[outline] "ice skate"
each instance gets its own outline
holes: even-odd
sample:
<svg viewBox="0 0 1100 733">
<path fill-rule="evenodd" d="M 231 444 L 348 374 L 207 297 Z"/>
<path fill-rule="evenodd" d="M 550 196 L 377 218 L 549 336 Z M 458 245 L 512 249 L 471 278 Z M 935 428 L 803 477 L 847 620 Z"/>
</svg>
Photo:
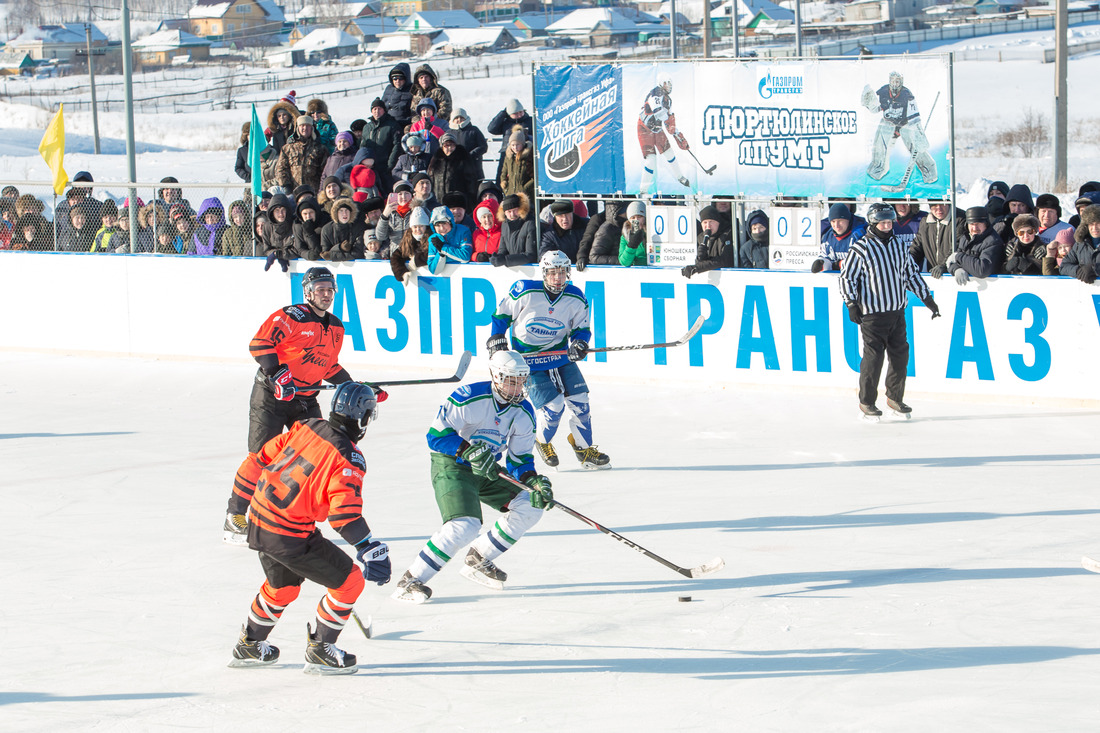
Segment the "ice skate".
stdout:
<svg viewBox="0 0 1100 733">
<path fill-rule="evenodd" d="M 862 418 L 865 422 L 874 423 L 879 423 L 883 412 L 873 404 L 869 405 L 860 404 L 860 409 L 862 413 Z"/>
<path fill-rule="evenodd" d="M 577 458 L 583 468 L 593 470 L 611 468 L 610 463 L 610 458 L 605 454 L 599 451 L 597 447 L 593 445 L 587 448 L 578 448 L 572 435 L 568 435 L 568 441 L 572 447 Z"/>
<path fill-rule="evenodd" d="M 536 441 L 535 444 L 541 459 L 547 466 L 554 467 L 558 467 L 559 461 L 556 451 L 551 443 L 543 443 Z"/>
<path fill-rule="evenodd" d="M 887 404 L 889 408 L 896 416 L 905 420 L 910 420 L 912 417 L 912 408 L 903 402 L 887 398 Z"/>
<path fill-rule="evenodd" d="M 431 589 L 418 580 L 412 577 L 410 572 L 406 571 L 399 582 L 396 591 L 390 596 L 395 600 L 416 604 L 422 604 L 429 600 L 432 594 Z"/>
<path fill-rule="evenodd" d="M 223 541 L 232 546 L 247 547 L 248 543 L 247 536 L 247 520 L 245 514 L 237 514 L 227 513 L 223 527 Z"/>
<path fill-rule="evenodd" d="M 322 641 L 312 631 L 307 623 L 307 648 L 305 654 L 306 662 L 304 672 L 308 674 L 323 675 L 353 674 L 357 671 L 356 656 L 337 648 L 334 644 Z"/>
<path fill-rule="evenodd" d="M 476 549 L 471 548 L 466 556 L 464 565 L 460 568 L 460 574 L 471 581 L 495 590 L 503 590 L 507 576 L 505 572 L 496 567 L 492 561 L 484 559 Z"/>
<path fill-rule="evenodd" d="M 247 637 L 247 627 L 242 627 L 240 638 L 232 652 L 234 659 L 229 663 L 228 667 L 251 667 L 271 665 L 277 661 L 280 653 L 278 648 L 270 644 L 265 640 L 252 640 Z"/>
</svg>

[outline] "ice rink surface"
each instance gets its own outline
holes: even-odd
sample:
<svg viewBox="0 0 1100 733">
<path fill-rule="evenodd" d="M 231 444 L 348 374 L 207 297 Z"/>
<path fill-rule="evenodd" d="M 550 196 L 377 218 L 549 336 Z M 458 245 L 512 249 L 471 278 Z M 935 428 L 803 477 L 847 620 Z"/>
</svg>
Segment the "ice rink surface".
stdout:
<svg viewBox="0 0 1100 733">
<path fill-rule="evenodd" d="M 5 601 L 0 606 L 0 728 L 7 731 L 596 730 L 602 731 L 741 730 L 763 731 L 1096 730 L 1099 577 L 1080 568 L 1082 554 L 1100 555 L 1100 505 L 1096 493 L 1098 411 L 912 398 L 915 420 L 868 425 L 857 418 L 854 375 L 851 395 L 592 382 L 595 439 L 613 460 L 613 471 L 582 472 L 558 433 L 561 470 L 550 474 L 560 500 L 682 566 L 694 566 L 721 554 L 725 570 L 690 581 L 561 512 L 551 511 L 499 564 L 511 575 L 504 593 L 474 585 L 448 566 L 433 582 L 433 601 L 415 607 L 388 599 L 393 588 L 368 585 L 356 608 L 374 621 L 373 640 L 349 625 L 339 644 L 360 657 L 358 675 L 315 679 L 302 673 L 305 628 L 323 591 L 309 582 L 271 635 L 283 657 L 273 669 L 227 669 L 231 649 L 263 574 L 254 553 L 222 544 L 221 523 L 234 472 L 244 455 L 252 365 L 49 355 L 0 351 L 0 446 L 4 467 L 5 530 L 0 536 Z M 377 538 L 390 542 L 396 579 L 438 524 L 423 434 L 450 385 L 396 388 L 361 445 L 368 461 L 364 511 Z M 467 379 L 482 379 L 484 362 L 476 358 Z M 381 368 L 361 378 L 400 377 Z"/>
</svg>

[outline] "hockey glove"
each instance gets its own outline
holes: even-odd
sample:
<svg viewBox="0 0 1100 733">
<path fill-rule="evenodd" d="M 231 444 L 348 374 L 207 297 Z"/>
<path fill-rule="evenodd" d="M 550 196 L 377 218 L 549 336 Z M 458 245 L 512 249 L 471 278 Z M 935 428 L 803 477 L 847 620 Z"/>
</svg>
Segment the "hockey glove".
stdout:
<svg viewBox="0 0 1100 733">
<path fill-rule="evenodd" d="M 553 495 L 550 481 L 547 477 L 536 474 L 527 478 L 525 482 L 530 489 L 530 503 L 533 508 L 538 509 L 549 510 L 553 505 Z"/>
<path fill-rule="evenodd" d="M 375 394 L 376 402 L 381 403 L 388 399 L 388 393 L 380 386 L 373 385 L 369 385 Z"/>
<path fill-rule="evenodd" d="M 293 399 L 296 392 L 296 388 L 293 381 L 293 377 L 288 367 L 283 365 L 271 377 L 275 399 L 282 401 L 289 401 Z"/>
<path fill-rule="evenodd" d="M 361 545 L 357 554 L 357 560 L 364 566 L 363 575 L 366 580 L 383 586 L 390 581 L 392 572 L 391 561 L 388 555 L 388 544 L 378 541 L 369 541 L 369 544 Z"/>
<path fill-rule="evenodd" d="M 862 323 L 863 317 L 863 313 L 859 304 L 855 303 L 847 305 L 849 318 L 852 322 L 858 325 Z"/>
<path fill-rule="evenodd" d="M 698 272 L 696 265 L 687 265 L 681 269 L 681 274 L 685 277 L 690 278 Z"/>
<path fill-rule="evenodd" d="M 931 295 L 930 295 L 922 301 L 925 306 L 932 312 L 931 318 L 934 319 L 937 317 L 940 317 L 940 312 L 938 306 Z"/>
<path fill-rule="evenodd" d="M 493 334 L 487 339 L 486 346 L 489 357 L 490 356 L 498 351 L 505 350 L 507 349 L 507 337 L 503 334 Z"/>
<path fill-rule="evenodd" d="M 1088 284 L 1095 282 L 1096 278 L 1095 268 L 1091 262 L 1086 261 L 1078 265 L 1076 276 L 1081 282 Z"/>
<path fill-rule="evenodd" d="M 678 146 L 682 150 L 687 150 L 689 146 L 688 142 L 682 132 L 678 131 L 673 136 L 674 140 Z"/>
<path fill-rule="evenodd" d="M 812 264 L 810 269 L 811 273 L 820 273 L 825 267 L 825 261 L 819 258 L 815 260 Z"/>
<path fill-rule="evenodd" d="M 584 359 L 588 351 L 589 347 L 588 343 L 582 340 L 574 340 L 569 347 L 568 359 L 572 362 L 580 361 Z"/>
<path fill-rule="evenodd" d="M 946 270 L 945 266 L 938 265 L 932 267 L 929 274 L 935 279 L 939 279 L 942 277 Z"/>
<path fill-rule="evenodd" d="M 461 452 L 461 457 L 469 463 L 472 471 L 477 475 L 488 478 L 495 477 L 499 471 L 491 448 L 483 443 L 474 443 Z"/>
<path fill-rule="evenodd" d="M 881 108 L 878 102 L 877 96 L 869 85 L 865 85 L 864 89 L 861 95 L 861 104 L 872 112 L 876 112 Z"/>
<path fill-rule="evenodd" d="M 954 273 L 954 277 L 956 281 L 959 286 L 964 286 L 968 283 L 969 279 L 969 274 L 963 269 L 960 266 Z"/>
</svg>

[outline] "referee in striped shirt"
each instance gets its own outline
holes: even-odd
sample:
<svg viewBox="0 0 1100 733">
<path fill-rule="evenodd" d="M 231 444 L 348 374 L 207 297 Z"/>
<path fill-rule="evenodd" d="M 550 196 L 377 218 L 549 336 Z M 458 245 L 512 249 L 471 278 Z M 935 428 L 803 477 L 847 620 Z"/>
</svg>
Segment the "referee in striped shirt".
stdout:
<svg viewBox="0 0 1100 733">
<path fill-rule="evenodd" d="M 892 206 L 884 203 L 873 203 L 868 210 L 866 234 L 851 246 L 841 268 L 839 281 L 842 295 L 852 321 L 860 326 L 865 349 L 860 368 L 859 391 L 860 410 L 868 417 L 878 417 L 883 413 L 876 406 L 878 386 L 884 359 L 888 355 L 889 363 L 885 384 L 888 407 L 896 412 L 906 415 L 912 411 L 903 401 L 909 353 L 905 315 L 907 300 L 906 290 L 910 290 L 931 310 L 933 319 L 939 316 L 939 310 L 907 249 L 892 232 L 896 214 Z"/>
</svg>

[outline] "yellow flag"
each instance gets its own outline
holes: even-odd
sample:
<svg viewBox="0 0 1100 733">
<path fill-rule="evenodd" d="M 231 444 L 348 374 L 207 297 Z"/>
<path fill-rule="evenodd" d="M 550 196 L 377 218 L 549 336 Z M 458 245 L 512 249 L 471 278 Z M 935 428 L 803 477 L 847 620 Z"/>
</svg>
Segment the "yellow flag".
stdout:
<svg viewBox="0 0 1100 733">
<path fill-rule="evenodd" d="M 63 104 L 47 128 L 38 148 L 40 153 L 53 174 L 54 191 L 58 195 L 62 194 L 68 184 L 69 179 L 63 167 L 63 162 L 65 146 L 65 136 L 63 114 Z"/>
</svg>

